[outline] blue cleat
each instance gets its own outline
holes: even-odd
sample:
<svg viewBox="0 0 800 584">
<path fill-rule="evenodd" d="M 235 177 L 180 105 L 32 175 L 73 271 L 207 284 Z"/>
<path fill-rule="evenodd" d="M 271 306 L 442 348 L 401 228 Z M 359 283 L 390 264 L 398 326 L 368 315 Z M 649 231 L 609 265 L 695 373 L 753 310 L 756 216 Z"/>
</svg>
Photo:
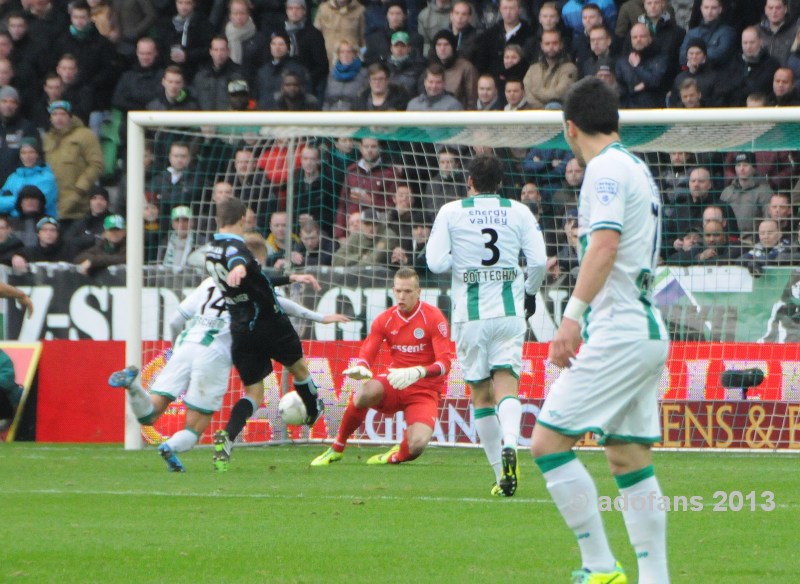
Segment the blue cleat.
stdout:
<svg viewBox="0 0 800 584">
<path fill-rule="evenodd" d="M 111 374 L 108 381 L 109 386 L 117 388 L 123 388 L 128 389 L 138 375 L 139 371 L 138 367 L 131 365 L 124 369 Z"/>
<path fill-rule="evenodd" d="M 157 448 L 160 455 L 165 461 L 170 472 L 185 472 L 185 468 L 168 444 L 164 443 Z"/>
</svg>

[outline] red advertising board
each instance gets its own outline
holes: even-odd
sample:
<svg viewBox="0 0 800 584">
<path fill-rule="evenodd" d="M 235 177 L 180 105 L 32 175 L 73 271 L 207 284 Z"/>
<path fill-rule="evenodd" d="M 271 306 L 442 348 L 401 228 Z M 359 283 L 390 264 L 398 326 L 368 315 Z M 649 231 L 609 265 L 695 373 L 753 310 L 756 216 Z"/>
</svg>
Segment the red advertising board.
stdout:
<svg viewBox="0 0 800 584">
<path fill-rule="evenodd" d="M 674 343 L 662 383 L 663 447 L 712 448 L 800 449 L 800 351 L 796 344 Z M 105 384 L 109 373 L 124 366 L 122 342 L 46 341 L 41 364 L 37 438 L 44 441 L 85 442 L 122 442 L 124 417 L 122 392 L 111 391 Z M 360 342 L 304 342 L 308 363 L 327 406 L 325 418 L 314 427 L 313 438 L 333 438 L 346 403 L 357 383 L 340 375 L 357 353 Z M 524 403 L 523 435 L 528 438 L 539 406 L 561 371 L 547 363 L 547 344 L 530 343 L 525 346 L 520 395 Z M 469 443 L 476 441 L 466 385 L 459 366 L 454 362 L 434 441 Z M 269 379 L 266 400 L 250 422 L 243 437 L 251 443 L 301 435 L 300 428 L 290 428 L 288 437 L 277 419 L 278 382 L 282 369 L 277 365 L 275 375 Z M 748 392 L 748 400 L 741 400 L 741 392 L 721 387 L 720 376 L 726 369 L 760 367 L 766 374 L 764 383 Z M 359 437 L 376 440 L 396 440 L 403 427 L 401 414 L 390 420 L 370 415 Z M 179 402 L 156 425 L 160 433 L 168 435 L 183 427 L 183 406 Z M 239 380 L 233 376 L 223 411 L 227 412 L 241 394 Z M 210 431 L 222 426 L 228 413 L 216 414 Z"/>
</svg>

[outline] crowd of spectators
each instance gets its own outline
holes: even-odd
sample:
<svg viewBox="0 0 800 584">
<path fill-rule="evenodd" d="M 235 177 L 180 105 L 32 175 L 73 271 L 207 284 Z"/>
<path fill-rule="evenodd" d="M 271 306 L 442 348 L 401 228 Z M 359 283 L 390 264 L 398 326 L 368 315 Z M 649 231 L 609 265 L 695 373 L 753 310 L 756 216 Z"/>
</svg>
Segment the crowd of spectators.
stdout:
<svg viewBox="0 0 800 584">
<path fill-rule="evenodd" d="M 669 0 L 429 0 L 328 0 L 315 5 L 306 0 L 273 2 L 177 0 L 101 1 L 9 0 L 0 10 L 0 262 L 22 271 L 33 261 L 67 261 L 89 275 L 125 255 L 124 188 L 120 188 L 125 146 L 125 115 L 131 110 L 424 111 L 558 109 L 565 92 L 581 77 L 598 76 L 618 91 L 623 108 L 766 107 L 800 105 L 800 0 L 695 0 L 691 19 L 682 27 Z M 345 138 L 313 140 L 290 147 L 283 139 L 261 139 L 253 128 L 242 128 L 240 140 L 224 140 L 205 130 L 181 137 L 165 132 L 149 137 L 146 161 L 145 225 L 146 261 L 176 269 L 202 265 L 202 247 L 214 229 L 213 206 L 224 196 L 237 195 L 249 205 L 248 226 L 266 235 L 268 264 L 277 269 L 317 265 L 350 266 L 376 265 L 424 267 L 424 245 L 437 209 L 468 192 L 462 162 L 482 148 Z M 797 227 L 799 185 L 796 153 L 788 152 L 674 153 L 646 156 L 665 199 L 662 262 L 679 264 L 738 263 L 758 274 L 763 266 L 796 263 L 800 255 Z M 566 149 L 495 149 L 507 166 L 502 195 L 527 202 L 544 228 L 554 279 L 574 269 L 575 209 L 584 170 Z M 286 214 L 288 191 L 293 193 L 291 216 Z"/>
</svg>

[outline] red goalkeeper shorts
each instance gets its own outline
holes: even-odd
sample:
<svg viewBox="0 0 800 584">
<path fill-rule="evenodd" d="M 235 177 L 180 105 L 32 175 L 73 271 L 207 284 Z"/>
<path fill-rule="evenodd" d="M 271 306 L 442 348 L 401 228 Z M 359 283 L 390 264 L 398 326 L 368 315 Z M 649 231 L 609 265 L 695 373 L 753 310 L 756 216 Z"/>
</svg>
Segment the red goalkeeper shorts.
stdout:
<svg viewBox="0 0 800 584">
<path fill-rule="evenodd" d="M 375 409 L 384 414 L 391 415 L 399 411 L 403 411 L 405 421 L 408 426 L 415 423 L 421 423 L 433 429 L 438 415 L 441 396 L 439 391 L 427 388 L 420 388 L 415 384 L 403 390 L 397 390 L 390 385 L 385 374 L 375 376 L 375 380 L 382 384 L 384 391 L 383 401 Z"/>
</svg>

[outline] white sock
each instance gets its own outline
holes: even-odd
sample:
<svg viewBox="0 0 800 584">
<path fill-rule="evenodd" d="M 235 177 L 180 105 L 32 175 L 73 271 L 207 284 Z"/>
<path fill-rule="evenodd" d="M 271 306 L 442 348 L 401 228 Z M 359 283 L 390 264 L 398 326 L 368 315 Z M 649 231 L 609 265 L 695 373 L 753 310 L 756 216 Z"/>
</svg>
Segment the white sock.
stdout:
<svg viewBox="0 0 800 584">
<path fill-rule="evenodd" d="M 610 572 L 614 570 L 616 562 L 610 549 L 598 507 L 598 493 L 594 482 L 585 467 L 576 457 L 572 450 L 543 456 L 535 460 L 546 480 L 546 486 L 566 523 L 576 536 L 582 557 L 582 567 L 594 572 Z"/>
<path fill-rule="evenodd" d="M 141 387 L 138 381 L 134 381 L 127 390 L 131 407 L 138 420 L 141 421 L 150 417 L 154 413 L 154 408 L 149 396 Z"/>
<path fill-rule="evenodd" d="M 171 437 L 166 442 L 173 452 L 182 452 L 190 450 L 198 441 L 198 436 L 192 431 L 188 429 L 184 429 L 177 432 Z"/>
<path fill-rule="evenodd" d="M 519 400 L 516 396 L 506 396 L 497 406 L 497 414 L 502 431 L 504 448 L 517 448 L 519 438 L 522 412 L 521 404 Z"/>
<path fill-rule="evenodd" d="M 494 408 L 490 407 L 486 408 L 476 408 L 474 413 L 475 417 L 475 425 L 477 433 L 488 460 L 494 471 L 496 478 L 496 482 L 500 480 L 502 471 L 501 452 L 502 445 L 501 438 L 501 430 L 500 423 Z"/>
<path fill-rule="evenodd" d="M 615 477 L 624 502 L 623 515 L 629 538 L 637 556 L 640 584 L 669 584 L 666 542 L 666 508 L 661 498 L 663 495 L 652 465 L 638 471 Z"/>
</svg>

